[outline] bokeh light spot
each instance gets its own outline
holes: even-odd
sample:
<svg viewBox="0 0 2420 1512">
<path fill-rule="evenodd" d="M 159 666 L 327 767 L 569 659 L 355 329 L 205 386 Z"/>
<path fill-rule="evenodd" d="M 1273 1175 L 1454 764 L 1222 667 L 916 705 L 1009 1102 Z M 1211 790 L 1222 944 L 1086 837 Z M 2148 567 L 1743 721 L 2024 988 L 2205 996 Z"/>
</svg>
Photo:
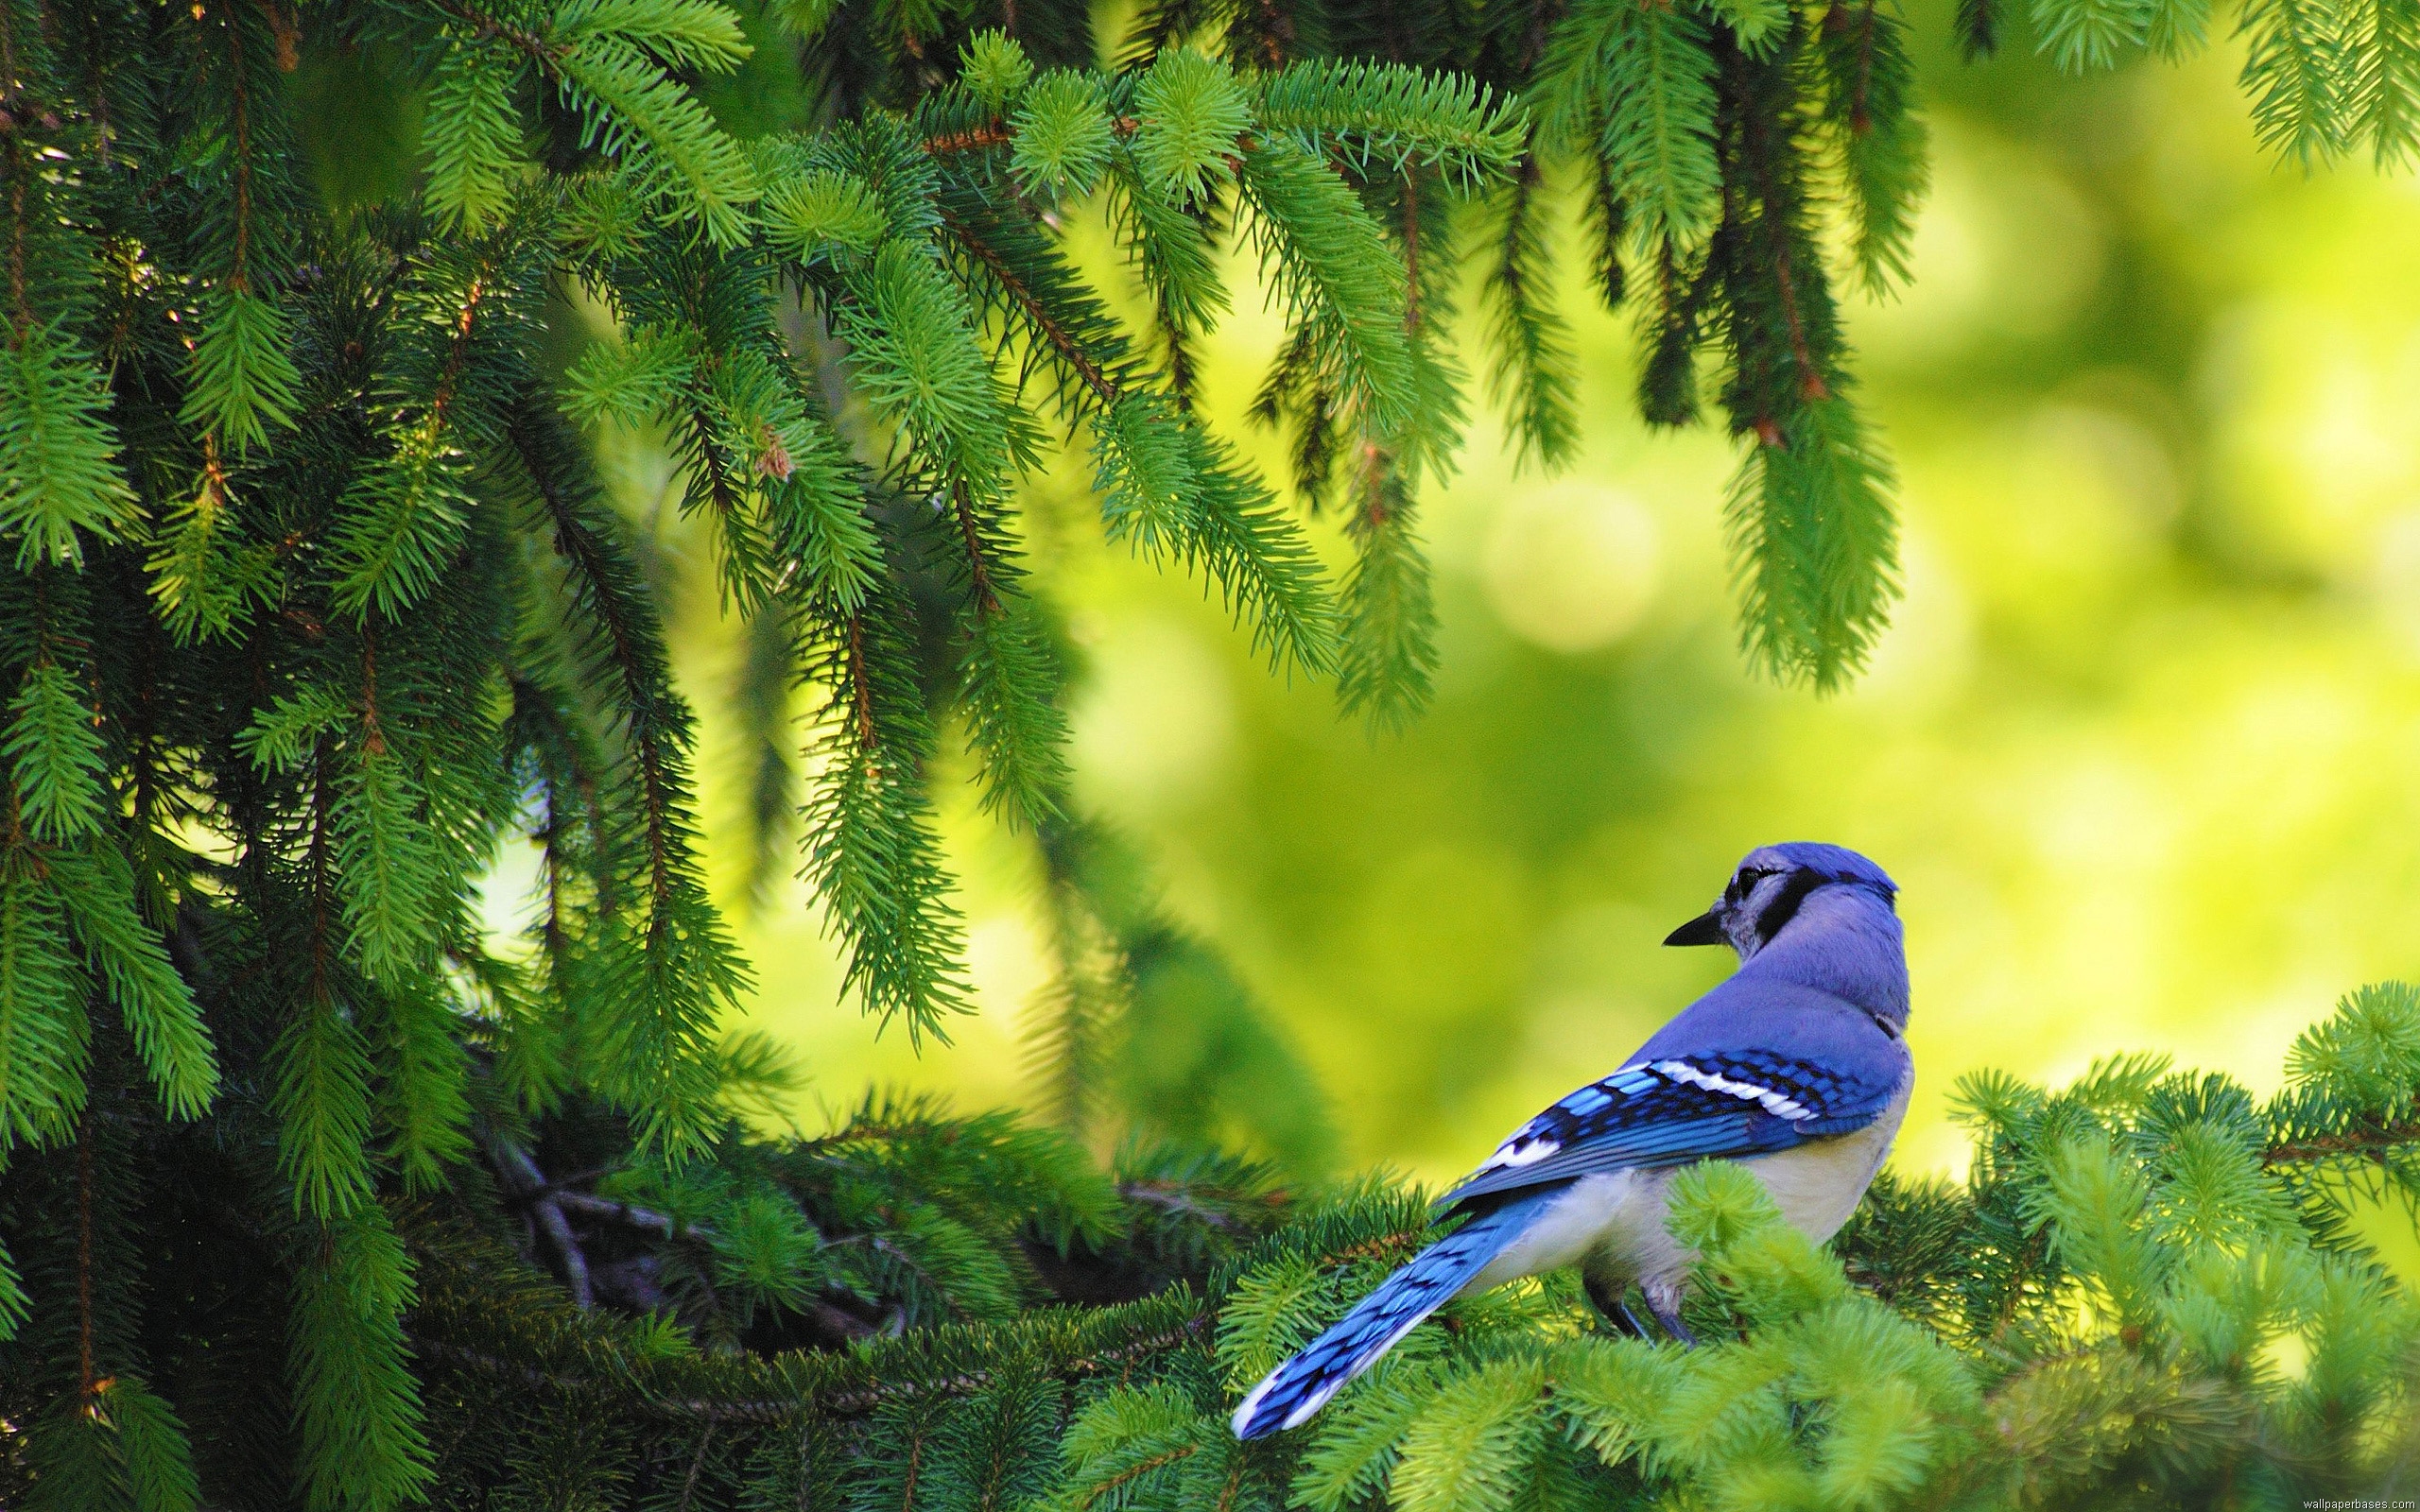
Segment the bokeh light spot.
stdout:
<svg viewBox="0 0 2420 1512">
<path fill-rule="evenodd" d="M 1640 623 L 1654 597 L 1660 556 L 1658 531 L 1653 518 L 1630 493 L 1576 478 L 1499 502 L 1482 549 L 1480 575 L 1489 604 L 1508 629 L 1537 645 L 1568 654 L 1596 650 L 1619 641 Z"/>
</svg>

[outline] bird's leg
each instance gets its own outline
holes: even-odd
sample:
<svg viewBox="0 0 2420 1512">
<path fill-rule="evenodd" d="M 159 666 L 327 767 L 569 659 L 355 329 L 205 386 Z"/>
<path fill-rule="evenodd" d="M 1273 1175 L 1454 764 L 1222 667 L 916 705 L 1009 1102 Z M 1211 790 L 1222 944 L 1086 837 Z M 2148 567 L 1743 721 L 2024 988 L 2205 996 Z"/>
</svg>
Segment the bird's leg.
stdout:
<svg viewBox="0 0 2420 1512">
<path fill-rule="evenodd" d="M 1605 1321 L 1616 1331 L 1643 1339 L 1650 1336 L 1647 1330 L 1627 1303 L 1624 1285 L 1583 1267 L 1582 1274 L 1584 1290 L 1592 1305 Z"/>
<path fill-rule="evenodd" d="M 1686 1347 L 1693 1348 L 1699 1343 L 1683 1320 L 1680 1311 L 1680 1288 L 1676 1283 L 1643 1283 L 1642 1293 L 1651 1314 L 1670 1336 Z"/>
<path fill-rule="evenodd" d="M 1642 1321 L 1629 1305 L 1625 1297 L 1618 1304 L 1621 1316 L 1633 1335 L 1642 1340 L 1649 1340 L 1651 1336 L 1646 1323 Z"/>
</svg>

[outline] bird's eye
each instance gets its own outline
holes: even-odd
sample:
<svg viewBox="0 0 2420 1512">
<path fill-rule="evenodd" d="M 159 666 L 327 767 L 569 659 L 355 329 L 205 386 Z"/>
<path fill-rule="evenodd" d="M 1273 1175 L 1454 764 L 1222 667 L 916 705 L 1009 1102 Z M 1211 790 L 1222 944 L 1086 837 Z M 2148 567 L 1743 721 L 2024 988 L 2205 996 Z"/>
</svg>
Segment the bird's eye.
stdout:
<svg viewBox="0 0 2420 1512">
<path fill-rule="evenodd" d="M 1772 868 L 1742 868 L 1737 871 L 1726 895 L 1735 901 L 1747 896 L 1763 879 L 1777 874 Z"/>
</svg>

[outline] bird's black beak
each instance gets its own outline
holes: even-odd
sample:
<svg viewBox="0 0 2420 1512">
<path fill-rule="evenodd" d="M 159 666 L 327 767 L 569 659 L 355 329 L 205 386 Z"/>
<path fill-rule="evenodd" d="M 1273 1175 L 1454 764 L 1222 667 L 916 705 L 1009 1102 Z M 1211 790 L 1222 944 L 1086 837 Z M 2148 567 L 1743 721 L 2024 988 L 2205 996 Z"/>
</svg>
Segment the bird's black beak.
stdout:
<svg viewBox="0 0 2420 1512">
<path fill-rule="evenodd" d="M 1728 937 L 1714 909 L 1689 920 L 1671 932 L 1662 942 L 1667 946 L 1700 946 L 1728 944 Z"/>
</svg>

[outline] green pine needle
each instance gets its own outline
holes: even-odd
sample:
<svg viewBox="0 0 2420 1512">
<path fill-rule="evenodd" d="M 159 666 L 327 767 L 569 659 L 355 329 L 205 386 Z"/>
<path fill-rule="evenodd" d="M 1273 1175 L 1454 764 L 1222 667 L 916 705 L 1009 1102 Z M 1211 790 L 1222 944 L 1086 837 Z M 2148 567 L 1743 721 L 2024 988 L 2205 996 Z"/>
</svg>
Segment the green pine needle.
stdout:
<svg viewBox="0 0 2420 1512">
<path fill-rule="evenodd" d="M 470 1156 L 469 1059 L 463 1041 L 463 1025 L 440 978 L 424 973 L 391 980 L 384 994 L 384 1020 L 375 1048 L 380 1052 L 386 1122 L 392 1131 L 386 1153 L 401 1171 L 407 1191 L 429 1193 L 445 1185 L 446 1169 Z"/>
<path fill-rule="evenodd" d="M 274 596 L 278 577 L 274 552 L 244 541 L 218 468 L 207 469 L 193 496 L 177 506 L 145 565 L 151 577 L 150 589 L 164 627 L 179 646 L 233 634 Z"/>
<path fill-rule="evenodd" d="M 51 842 L 91 834 L 99 828 L 108 805 L 102 782 L 108 766 L 97 716 L 88 703 L 88 695 L 63 666 L 44 659 L 29 665 L 8 710 L 9 724 L 0 753 L 9 763 L 20 815 L 37 836 Z"/>
<path fill-rule="evenodd" d="M 769 1194 L 755 1194 L 719 1212 L 713 1238 L 717 1280 L 757 1306 L 803 1306 L 818 1278 L 820 1237 L 792 1203 Z"/>
<path fill-rule="evenodd" d="M 1090 191 L 1109 163 L 1115 139 L 1100 86 L 1091 76 L 1062 69 L 1046 72 L 1024 91 L 1012 113 L 1013 144 L 1011 162 L 1016 178 L 1031 192 L 1078 197 Z"/>
<path fill-rule="evenodd" d="M 2348 102 L 2352 90 L 2349 39 L 2341 9 L 2316 0 L 2247 0 L 2239 24 L 2249 42 L 2238 83 L 2252 95 L 2254 127 L 2262 144 L 2308 171 L 2336 158 L 2349 139 Z"/>
<path fill-rule="evenodd" d="M 84 552 L 79 532 L 109 541 L 125 535 L 137 522 L 137 504 L 119 468 L 117 439 L 105 416 L 112 402 L 101 373 L 60 328 L 29 328 L 0 359 L 0 532 L 16 538 L 16 564 L 21 572 L 40 563 L 81 564 Z"/>
<path fill-rule="evenodd" d="M 323 1220 L 341 1220 L 372 1204 L 374 1188 L 368 1149 L 373 1108 L 372 1094 L 372 1066 L 360 1031 L 334 999 L 321 995 L 296 1005 L 272 1054 L 276 1078 L 272 1100 L 278 1115 L 278 1164 L 291 1190 L 294 1211 Z"/>
<path fill-rule="evenodd" d="M 1540 1452 L 1546 1425 L 1534 1408 L 1544 1385 L 1543 1361 L 1512 1360 L 1467 1373 L 1435 1394 L 1403 1432 L 1397 1464 L 1390 1480 L 1393 1503 L 1405 1512 L 1509 1512 L 1535 1476 L 1531 1463 Z"/>
<path fill-rule="evenodd" d="M 85 1102 L 84 1074 L 91 1037 L 84 1001 L 89 987 L 71 951 L 57 893 L 27 853 L 13 849 L 0 856 L 0 1153 L 16 1144 L 45 1144 L 65 1137 Z"/>
<path fill-rule="evenodd" d="M 977 610 L 966 619 L 966 648 L 960 662 L 960 703 L 967 720 L 969 744 L 982 765 L 985 808 L 1014 824 L 1037 827 L 1063 813 L 1069 773 L 1064 752 L 1067 737 L 1066 718 L 1059 701 L 1060 670 L 1045 627 L 1030 601 L 1020 594 Z"/>
<path fill-rule="evenodd" d="M 611 422 L 634 427 L 663 419 L 697 380 L 701 355 L 694 334 L 682 330 L 648 327 L 634 331 L 620 344 L 601 340 L 589 346 L 565 374 L 565 407 L 570 414 L 586 423 Z"/>
<path fill-rule="evenodd" d="M 561 95 L 583 121 L 582 144 L 622 163 L 641 200 L 650 203 L 659 218 L 677 224 L 695 223 L 717 248 L 735 248 L 744 243 L 753 224 L 750 210 L 760 193 L 747 155 L 687 89 L 671 77 L 639 45 L 690 45 L 678 31 L 631 34 L 580 21 L 573 24 L 569 44 L 553 58 Z M 717 6 L 674 5 L 662 8 L 674 12 L 721 10 Z M 593 8 L 609 17 L 625 8 L 618 4 Z"/>
<path fill-rule="evenodd" d="M 1927 131 L 1914 108 L 1914 62 L 1906 50 L 1906 24 L 1876 2 L 1834 11 L 1817 36 L 1817 51 L 1825 77 L 1824 114 L 1838 143 L 1841 183 L 1853 214 L 1852 253 L 1857 271 L 1867 290 L 1877 295 L 1907 284 L 1916 213 L 1928 182 Z"/>
<path fill-rule="evenodd" d="M 95 1427 L 112 1440 L 108 1451 L 128 1505 L 135 1512 L 192 1512 L 199 1504 L 200 1488 L 183 1424 L 170 1406 L 147 1389 L 141 1378 L 122 1373 L 110 1378 L 95 1389 L 92 1415 Z"/>
<path fill-rule="evenodd" d="M 1100 496 L 1102 518 L 1112 540 L 1132 540 L 1136 549 L 1152 558 L 1177 548 L 1196 509 L 1196 482 L 1186 430 L 1157 394 L 1126 394 L 1108 412 L 1095 420 L 1096 492 Z"/>
<path fill-rule="evenodd" d="M 1033 65 L 1020 43 L 1008 33 L 994 29 L 977 33 L 963 47 L 959 78 L 980 102 L 995 112 L 1004 108 L 1023 90 L 1033 75 Z"/>
<path fill-rule="evenodd" d="M 414 1296 L 413 1266 L 381 1209 L 374 1207 L 328 1223 L 309 1241 L 297 1272 L 288 1357 L 303 1504 L 311 1512 L 384 1512 L 424 1500 L 432 1478 L 430 1445 L 421 1424 L 420 1393 L 398 1315 Z"/>
<path fill-rule="evenodd" d="M 1237 139 L 1253 126 L 1253 106 L 1232 70 L 1197 51 L 1182 48 L 1162 52 L 1136 86 L 1135 107 L 1139 119 L 1132 143 L 1135 158 L 1151 188 L 1170 193 L 1182 204 L 1200 201 L 1232 178 L 1231 161 L 1236 155 Z"/>
<path fill-rule="evenodd" d="M 204 303 L 199 329 L 194 339 L 189 387 L 179 417 L 184 423 L 216 434 L 223 450 L 239 457 L 266 445 L 272 431 L 293 426 L 302 379 L 291 359 L 292 336 L 287 318 L 278 306 L 245 287 L 221 285 Z"/>
<path fill-rule="evenodd" d="M 1436 644 L 1436 618 L 1428 564 L 1414 525 L 1412 494 L 1398 472 L 1389 468 L 1361 486 L 1363 497 L 1347 524 L 1357 552 L 1342 588 L 1345 620 L 1338 675 L 1338 696 L 1345 711 L 1363 714 L 1374 730 L 1393 734 L 1407 728 L 1427 705 L 1441 660 Z"/>
<path fill-rule="evenodd" d="M 2353 72 L 2350 102 L 2356 120 L 2355 131 L 2369 140 L 2375 163 L 2381 168 L 2396 167 L 2410 161 L 2420 141 L 2420 4 L 2411 0 L 2372 0 L 2354 10 L 2359 62 Z"/>
<path fill-rule="evenodd" d="M 736 69 L 753 54 L 735 11 L 712 0 L 568 0 L 555 10 L 548 31 L 556 45 L 575 47 L 593 39 L 616 39 L 642 46 L 671 68 L 704 74 L 727 74 Z"/>
<path fill-rule="evenodd" d="M 437 66 L 423 118 L 422 148 L 429 155 L 427 198 L 432 213 L 454 228 L 475 234 L 495 221 L 507 206 L 521 162 L 521 126 L 514 99 L 521 68 L 513 55 L 492 43 L 458 42 L 450 45 Z"/>
<path fill-rule="evenodd" d="M 1294 319 L 1313 323 L 1336 357 L 1349 389 L 1369 413 L 1373 430 L 1391 437 L 1418 408 L 1413 363 L 1405 327 L 1406 278 L 1402 262 L 1378 223 L 1338 174 L 1288 135 L 1266 136 L 1241 158 L 1240 187 L 1253 211 L 1251 232 L 1255 250 Z"/>
<path fill-rule="evenodd" d="M 351 701 L 323 683 L 309 683 L 280 696 L 235 737 L 235 746 L 261 772 L 298 772 L 316 750 L 321 738 L 335 733 L 353 720 L 356 713 Z"/>
<path fill-rule="evenodd" d="M 30 1314 L 31 1303 L 25 1291 L 22 1280 L 5 1244 L 0 1244 L 0 1344 L 13 1340 Z"/>
<path fill-rule="evenodd" d="M 1780 441 L 1755 441 L 1735 482 L 1726 513 L 1741 598 L 1742 644 L 1752 660 L 1784 680 L 1802 680 L 1825 693 L 1841 687 L 1858 670 L 1881 628 L 1896 587 L 1896 528 L 1891 506 L 1892 474 L 1865 438 L 1860 420 L 1845 399 L 1833 397 L 1808 404 Z"/>
<path fill-rule="evenodd" d="M 2146 33 L 2146 44 L 2155 56 L 2179 62 L 2199 53 L 2206 46 L 2211 8 L 2208 0 L 2160 0 L 2152 9 Z"/>
<path fill-rule="evenodd" d="M 1789 24 L 1789 9 L 1780 0 L 1709 0 L 1706 9 L 1731 29 L 1744 50 L 1752 57 L 1762 57 L 1771 51 Z"/>
<path fill-rule="evenodd" d="M 2064 72 L 2076 73 L 2114 66 L 2119 52 L 2145 43 L 2154 15 L 2154 0 L 2033 0 L 2032 12 L 2039 37 L 2038 45 Z"/>
<path fill-rule="evenodd" d="M 1610 169 L 1639 244 L 1695 243 L 1712 230 L 1721 176 L 1715 155 L 1715 66 L 1704 19 L 1683 6 L 1642 7 L 1620 0 L 1585 0 L 1558 25 L 1540 61 L 1535 94 L 1542 136 L 1551 143 L 1599 155 Z"/>
<path fill-rule="evenodd" d="M 1493 239 L 1496 255 L 1482 290 L 1494 356 L 1488 373 L 1489 397 L 1505 407 L 1517 447 L 1516 465 L 1556 469 L 1569 460 L 1579 441 L 1578 380 L 1568 329 L 1552 301 L 1547 196 L 1541 191 L 1535 163 L 1528 163 L 1503 198 L 1501 233 Z"/>
<path fill-rule="evenodd" d="M 375 465 L 346 492 L 330 545 L 337 575 L 335 603 L 354 619 L 394 619 L 424 597 L 458 551 L 475 503 L 467 489 L 467 458 L 432 424 L 406 437 L 393 455 Z"/>
<path fill-rule="evenodd" d="M 1264 129 L 1297 133 L 1313 152 L 1344 155 L 1365 173 L 1402 172 L 1414 166 L 1433 171 L 1458 193 L 1468 193 L 1512 171 L 1525 150 L 1526 122 L 1519 106 L 1465 76 L 1368 61 L 1315 59 L 1292 64 L 1263 81 L 1258 112 Z"/>
<path fill-rule="evenodd" d="M 934 741 L 920 692 L 887 652 L 899 644 L 901 606 L 883 595 L 824 628 L 822 651 L 829 701 L 819 716 L 815 751 L 823 763 L 823 775 L 803 811 L 804 870 L 848 951 L 844 984 L 884 1025 L 904 1019 L 912 1045 L 928 1034 L 946 1041 L 946 1018 L 969 1009 L 960 918 L 954 904 L 923 776 Z"/>
<path fill-rule="evenodd" d="M 50 851 L 46 858 L 68 923 L 88 959 L 98 969 L 104 989 L 122 1019 L 164 1109 L 174 1119 L 199 1119 L 207 1109 L 218 1089 L 219 1075 L 213 1033 L 185 981 L 175 970 L 156 931 L 145 922 L 138 906 L 133 876 L 121 850 L 104 841 Z"/>
<path fill-rule="evenodd" d="M 988 497 L 1000 487 L 1012 457 L 1006 399 L 978 339 L 971 304 L 925 247 L 896 239 L 886 243 L 849 283 L 856 299 L 840 310 L 840 328 L 850 344 L 850 360 L 861 392 L 870 404 L 906 428 L 952 476 Z"/>
<path fill-rule="evenodd" d="M 829 168 L 815 168 L 775 183 L 765 198 L 761 213 L 777 249 L 797 263 L 812 264 L 842 253 L 869 253 L 891 232 L 890 223 L 879 197 L 858 177 Z"/>
<path fill-rule="evenodd" d="M 1321 564 L 1295 517 L 1284 508 L 1258 477 L 1249 472 L 1223 443 L 1197 428 L 1187 427 L 1198 507 L 1177 554 L 1182 560 L 1202 567 L 1225 596 L 1238 622 L 1250 629 L 1255 649 L 1265 652 L 1274 666 L 1318 676 L 1336 669 L 1342 628 L 1337 604 Z"/>
</svg>

